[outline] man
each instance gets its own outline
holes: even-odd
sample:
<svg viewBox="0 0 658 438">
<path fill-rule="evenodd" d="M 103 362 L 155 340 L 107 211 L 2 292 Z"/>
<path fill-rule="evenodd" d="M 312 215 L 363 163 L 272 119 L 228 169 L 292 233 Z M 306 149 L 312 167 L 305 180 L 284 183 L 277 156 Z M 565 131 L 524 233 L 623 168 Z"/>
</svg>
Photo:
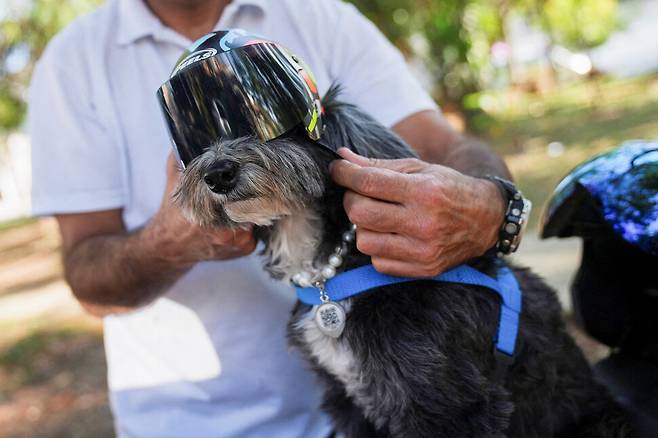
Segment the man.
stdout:
<svg viewBox="0 0 658 438">
<path fill-rule="evenodd" d="M 178 176 L 164 122 L 154 92 L 166 80 L 178 56 L 193 40 L 216 28 L 239 27 L 264 35 L 290 48 L 308 63 L 316 75 L 321 94 L 336 80 L 344 86 L 343 99 L 357 104 L 406 139 L 424 159 L 457 169 L 415 161 L 371 162 L 342 150 L 345 161 L 336 162 L 332 170 L 336 181 L 352 189 L 345 198 L 346 209 L 359 228 L 357 246 L 373 256 L 374 266 L 385 272 L 407 275 L 431 275 L 481 253 L 495 244 L 505 205 L 494 183 L 465 175 L 507 174 L 503 163 L 481 144 L 466 140 L 449 128 L 436 107 L 409 74 L 399 53 L 351 6 L 332 0 L 110 0 L 95 12 L 75 22 L 52 41 L 35 71 L 30 96 L 30 126 L 33 144 L 33 207 L 36 214 L 55 214 L 61 229 L 66 277 L 77 299 L 91 314 L 103 316 L 112 406 L 119 436 L 324 437 L 330 433 L 329 421 L 319 410 L 319 388 L 296 354 L 286 349 L 285 324 L 294 299 L 287 287 L 269 280 L 260 268 L 252 232 L 201 228 L 186 222 L 169 198 Z M 387 202 L 386 189 L 391 184 L 400 184 L 410 193 L 406 205 Z"/>
</svg>

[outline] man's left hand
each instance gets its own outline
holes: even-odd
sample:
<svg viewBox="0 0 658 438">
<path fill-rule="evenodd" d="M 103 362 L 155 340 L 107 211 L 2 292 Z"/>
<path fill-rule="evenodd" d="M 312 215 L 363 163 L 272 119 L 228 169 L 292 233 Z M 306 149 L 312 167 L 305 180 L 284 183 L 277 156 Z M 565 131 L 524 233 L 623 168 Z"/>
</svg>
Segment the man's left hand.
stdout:
<svg viewBox="0 0 658 438">
<path fill-rule="evenodd" d="M 503 197 L 493 182 L 468 176 L 450 168 L 412 158 L 392 160 L 368 159 L 343 148 L 338 151 L 343 159 L 332 163 L 331 174 L 336 183 L 348 189 L 344 198 L 344 207 L 351 222 L 357 225 L 357 249 L 370 256 L 377 271 L 391 275 L 413 277 L 430 277 L 441 273 L 472 258 L 483 254 L 496 243 L 505 210 Z"/>
</svg>

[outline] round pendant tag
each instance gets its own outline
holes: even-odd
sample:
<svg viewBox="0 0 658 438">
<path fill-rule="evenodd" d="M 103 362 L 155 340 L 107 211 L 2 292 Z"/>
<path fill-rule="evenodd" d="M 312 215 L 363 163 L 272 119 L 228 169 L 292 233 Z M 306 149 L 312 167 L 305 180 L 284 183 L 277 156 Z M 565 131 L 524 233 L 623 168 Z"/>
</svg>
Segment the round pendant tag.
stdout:
<svg viewBox="0 0 658 438">
<path fill-rule="evenodd" d="M 334 302 L 327 302 L 322 304 L 316 309 L 315 316 L 315 322 L 322 333 L 328 336 L 335 338 L 340 337 L 345 327 L 346 315 L 342 306 Z"/>
</svg>

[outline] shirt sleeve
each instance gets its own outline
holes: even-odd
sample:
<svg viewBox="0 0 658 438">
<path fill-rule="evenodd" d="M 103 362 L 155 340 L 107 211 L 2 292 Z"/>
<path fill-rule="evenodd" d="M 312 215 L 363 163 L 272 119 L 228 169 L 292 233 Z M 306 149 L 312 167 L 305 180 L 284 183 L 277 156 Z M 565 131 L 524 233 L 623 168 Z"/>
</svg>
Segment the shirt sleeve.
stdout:
<svg viewBox="0 0 658 438">
<path fill-rule="evenodd" d="M 32 211 L 34 215 L 47 215 L 96 211 L 119 208 L 124 202 L 119 144 L 106 127 L 92 102 L 90 85 L 80 64 L 64 56 L 59 58 L 48 49 L 35 68 L 29 92 L 28 125 L 32 148 Z M 57 64 L 56 59 L 63 59 L 70 63 L 65 67 Z"/>
<path fill-rule="evenodd" d="M 343 86 L 345 100 L 356 104 L 386 126 L 391 126 L 414 113 L 424 110 L 439 108 L 410 71 L 402 55 L 384 36 L 379 30 L 352 5 L 337 1 L 336 27 L 331 37 L 334 41 L 328 60 L 332 77 Z"/>
</svg>

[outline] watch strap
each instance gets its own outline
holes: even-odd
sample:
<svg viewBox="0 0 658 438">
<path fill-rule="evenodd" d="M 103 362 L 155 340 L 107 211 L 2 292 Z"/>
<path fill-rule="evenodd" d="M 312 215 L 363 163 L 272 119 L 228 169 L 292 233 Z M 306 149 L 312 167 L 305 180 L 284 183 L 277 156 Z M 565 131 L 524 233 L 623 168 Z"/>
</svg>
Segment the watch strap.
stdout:
<svg viewBox="0 0 658 438">
<path fill-rule="evenodd" d="M 486 176 L 485 178 L 496 184 L 507 203 L 504 219 L 499 232 L 498 240 L 494 248 L 495 252 L 500 256 L 511 254 L 517 250 L 521 239 L 522 232 L 525 227 L 531 204 L 523 196 L 513 183 L 497 176 Z"/>
</svg>

